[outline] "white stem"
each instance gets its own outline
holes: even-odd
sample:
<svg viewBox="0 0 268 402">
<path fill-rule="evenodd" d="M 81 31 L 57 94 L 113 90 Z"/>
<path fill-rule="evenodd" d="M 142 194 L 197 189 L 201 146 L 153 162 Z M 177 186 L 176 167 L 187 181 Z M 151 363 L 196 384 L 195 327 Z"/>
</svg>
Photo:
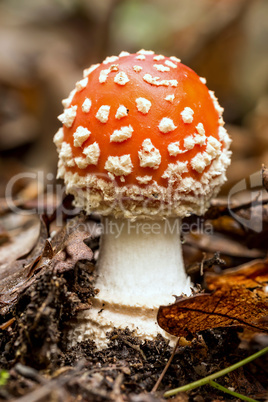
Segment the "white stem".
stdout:
<svg viewBox="0 0 268 402">
<path fill-rule="evenodd" d="M 183 293 L 190 293 L 189 281 L 186 276 L 182 257 L 180 233 L 180 219 L 170 219 L 155 221 L 140 221 L 132 222 L 128 220 L 121 220 L 109 217 L 102 220 L 104 232 L 102 236 L 98 266 L 99 275 L 96 286 L 100 291 L 98 297 L 106 302 L 124 305 L 153 307 L 175 301 L 172 295 L 179 295 Z"/>
<path fill-rule="evenodd" d="M 94 340 L 99 348 L 105 347 L 107 343 L 106 332 L 115 328 L 124 329 L 128 327 L 135 335 L 144 339 L 154 339 L 159 332 L 168 339 L 173 339 L 159 327 L 156 321 L 157 310 L 160 305 L 164 305 L 174 302 L 174 295 L 191 294 L 190 279 L 186 276 L 182 256 L 180 234 L 180 219 L 170 219 L 155 221 L 146 220 L 133 222 L 125 219 L 117 219 L 110 217 L 102 218 L 103 232 L 101 239 L 100 253 L 97 266 L 98 278 L 96 282 L 96 287 L 99 291 L 98 295 L 92 300 L 93 308 L 78 315 L 78 322 L 72 324 L 72 329 L 68 337 L 73 339 L 72 343 L 90 338 Z"/>
</svg>

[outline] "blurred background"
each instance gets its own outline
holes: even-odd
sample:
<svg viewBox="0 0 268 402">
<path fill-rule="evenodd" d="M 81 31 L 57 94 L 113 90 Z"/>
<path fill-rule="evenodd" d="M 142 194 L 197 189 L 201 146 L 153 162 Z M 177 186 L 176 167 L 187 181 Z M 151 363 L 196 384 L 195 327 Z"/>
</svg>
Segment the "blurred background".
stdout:
<svg viewBox="0 0 268 402">
<path fill-rule="evenodd" d="M 142 48 L 151 49 L 158 53 L 177 56 L 200 75 L 206 77 L 209 89 L 214 90 L 221 104 L 225 109 L 224 118 L 227 124 L 227 128 L 233 139 L 233 160 L 228 172 L 228 181 L 221 194 L 226 194 L 231 187 L 240 180 L 261 169 L 262 163 L 268 163 L 268 0 L 32 0 L 1 0 L 0 5 L 0 197 L 3 197 L 7 182 L 17 172 L 28 171 L 56 172 L 57 156 L 52 139 L 60 124 L 56 117 L 62 112 L 61 100 L 67 96 L 77 80 L 81 79 L 83 69 L 102 60 L 108 55 L 118 54 L 121 50 L 135 52 Z M 32 195 L 36 190 L 17 185 L 16 191 Z"/>
</svg>

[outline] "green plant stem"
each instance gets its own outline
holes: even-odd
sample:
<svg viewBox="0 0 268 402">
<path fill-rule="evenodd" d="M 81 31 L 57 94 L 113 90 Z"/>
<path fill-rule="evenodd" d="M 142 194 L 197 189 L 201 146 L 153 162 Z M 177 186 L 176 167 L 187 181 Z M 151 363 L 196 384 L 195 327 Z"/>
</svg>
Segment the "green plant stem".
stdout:
<svg viewBox="0 0 268 402">
<path fill-rule="evenodd" d="M 199 380 L 181 387 L 173 389 L 169 391 L 167 391 L 164 395 L 165 398 L 173 396 L 180 392 L 184 392 L 192 390 L 196 388 L 204 385 L 215 379 L 225 375 L 235 370 L 268 352 L 268 347 L 266 347 L 258 352 L 235 364 L 218 372 L 217 372 Z"/>
<path fill-rule="evenodd" d="M 249 402 L 259 402 L 254 399 L 248 397 L 233 391 L 232 391 L 225 387 L 221 385 L 216 382 L 212 381 L 210 381 L 209 384 L 210 385 L 215 388 L 223 392 L 231 395 L 242 400 Z"/>
</svg>

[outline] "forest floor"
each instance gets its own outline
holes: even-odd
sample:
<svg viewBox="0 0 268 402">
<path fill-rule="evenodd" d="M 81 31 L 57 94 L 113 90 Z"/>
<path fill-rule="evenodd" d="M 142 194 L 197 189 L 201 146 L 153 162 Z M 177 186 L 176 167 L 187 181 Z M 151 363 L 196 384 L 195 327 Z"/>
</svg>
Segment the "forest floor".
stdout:
<svg viewBox="0 0 268 402">
<path fill-rule="evenodd" d="M 10 211 L 3 199 L 1 204 L 0 249 L 1 268 L 0 273 L 0 400 L 28 402 L 43 401 L 100 401 L 159 402 L 165 400 L 163 394 L 167 391 L 200 379 L 225 368 L 268 346 L 268 304 L 267 291 L 268 269 L 267 249 L 268 237 L 268 215 L 267 196 L 252 203 L 245 202 L 231 206 L 223 201 L 213 200 L 210 208 L 202 220 L 204 227 L 213 227 L 213 233 L 185 233 L 183 243 L 184 256 L 187 273 L 198 287 L 197 293 L 191 297 L 178 298 L 172 306 L 160 308 L 158 318 L 160 326 L 180 338 L 175 352 L 160 335 L 156 341 L 141 341 L 127 330 L 110 332 L 108 348 L 97 352 L 94 342 L 87 340 L 72 347 L 68 345 L 66 333 L 70 320 L 74 320 L 78 311 L 90 308 L 90 300 L 94 295 L 95 267 L 99 244 L 99 238 L 92 228 L 100 223 L 98 216 L 86 216 L 82 213 L 76 216 L 64 215 L 64 225 L 60 228 L 55 225 L 56 213 L 39 217 L 31 215 L 17 215 Z M 218 379 L 218 383 L 229 389 L 256 400 L 268 400 L 268 353 L 246 365 Z M 201 401 L 239 400 L 206 384 L 186 393 L 180 393 L 174 397 L 175 401 Z M 262 226 L 258 232 L 241 224 L 241 217 L 248 219 L 253 216 L 255 222 L 261 218 Z M 173 357 L 165 374 L 156 389 L 156 385 L 173 352 Z M 194 223 L 201 218 L 193 216 L 184 221 Z M 71 203 L 68 196 L 62 203 Z M 26 211 L 31 202 L 22 206 Z"/>
</svg>

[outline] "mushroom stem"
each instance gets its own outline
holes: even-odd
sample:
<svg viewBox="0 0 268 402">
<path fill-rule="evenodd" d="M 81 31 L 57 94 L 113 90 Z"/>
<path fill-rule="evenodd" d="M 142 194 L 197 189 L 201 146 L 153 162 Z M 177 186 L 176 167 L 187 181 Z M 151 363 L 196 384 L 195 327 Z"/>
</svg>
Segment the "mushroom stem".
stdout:
<svg viewBox="0 0 268 402">
<path fill-rule="evenodd" d="M 173 338 L 160 328 L 155 320 L 159 306 L 174 302 L 174 295 L 191 294 L 190 280 L 185 273 L 181 250 L 180 227 L 180 219 L 150 220 L 139 220 L 132 222 L 126 219 L 116 219 L 112 217 L 106 217 L 102 219 L 103 231 L 100 248 L 100 255 L 97 266 L 98 278 L 96 282 L 96 287 L 99 291 L 98 295 L 92 300 L 93 306 L 90 310 L 81 312 L 78 317 L 80 324 L 73 324 L 72 334 L 69 339 L 75 339 L 75 342 L 84 340 L 88 338 L 94 339 L 98 348 L 106 347 L 107 343 L 106 332 L 116 328 L 133 330 L 136 336 L 146 339 L 155 339 L 158 333 L 169 339 Z"/>
<path fill-rule="evenodd" d="M 167 304 L 174 301 L 173 295 L 178 295 L 182 293 L 191 293 L 189 280 L 186 276 L 182 257 L 180 231 L 180 219 L 150 220 L 140 220 L 133 222 L 129 220 L 107 217 L 102 220 L 104 232 L 101 239 L 100 254 L 98 265 L 98 278 L 96 286 L 100 291 L 98 297 L 110 303 L 116 303 L 122 305 L 155 307 L 163 304 Z"/>
</svg>

